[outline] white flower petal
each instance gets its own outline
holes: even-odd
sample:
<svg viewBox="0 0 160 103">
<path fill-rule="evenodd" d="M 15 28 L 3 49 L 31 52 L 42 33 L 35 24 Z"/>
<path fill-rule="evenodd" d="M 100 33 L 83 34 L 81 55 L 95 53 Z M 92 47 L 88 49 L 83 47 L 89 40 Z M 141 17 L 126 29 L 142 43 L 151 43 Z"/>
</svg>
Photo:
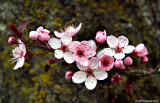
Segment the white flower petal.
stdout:
<svg viewBox="0 0 160 103">
<path fill-rule="evenodd" d="M 92 57 L 90 60 L 89 67 L 93 69 L 99 68 L 98 67 L 99 63 L 99 59 L 95 57 Z"/>
<path fill-rule="evenodd" d="M 72 77 L 72 81 L 75 83 L 81 83 L 85 81 L 87 76 L 87 74 L 85 72 L 79 71 L 75 73 Z"/>
<path fill-rule="evenodd" d="M 100 58 L 104 55 L 104 51 L 106 49 L 104 49 L 100 51 L 99 51 L 96 56 L 99 58 Z"/>
<path fill-rule="evenodd" d="M 48 40 L 48 44 L 54 49 L 60 48 L 61 46 L 61 41 L 59 39 L 55 38 L 52 38 Z"/>
<path fill-rule="evenodd" d="M 72 38 L 73 37 L 68 34 L 66 34 L 62 36 L 61 39 L 62 43 L 66 45 L 68 45 L 70 42 L 71 44 Z"/>
<path fill-rule="evenodd" d="M 107 78 L 108 77 L 108 73 L 106 71 L 99 68 L 97 69 L 93 72 L 96 79 L 99 80 L 103 80 Z"/>
<path fill-rule="evenodd" d="M 117 59 L 123 59 L 125 56 L 125 54 L 123 53 L 117 53 L 113 56 Z"/>
<path fill-rule="evenodd" d="M 97 48 L 96 44 L 94 40 L 89 40 L 88 42 L 88 46 L 89 48 L 93 48 L 95 51 Z"/>
<path fill-rule="evenodd" d="M 55 50 L 55 53 L 54 54 L 57 59 L 61 59 L 63 56 L 63 51 L 59 50 Z"/>
<path fill-rule="evenodd" d="M 80 70 L 84 70 L 88 69 L 88 66 L 84 66 L 82 65 L 78 62 L 77 61 L 77 66 Z"/>
<path fill-rule="evenodd" d="M 16 65 L 15 66 L 13 69 L 15 70 L 22 67 L 24 63 L 24 59 L 25 60 L 23 56 L 22 58 L 18 58 L 17 61 Z"/>
<path fill-rule="evenodd" d="M 18 43 L 24 43 L 19 39 L 18 39 Z"/>
<path fill-rule="evenodd" d="M 128 40 L 125 36 L 119 36 L 117 39 L 119 43 L 120 48 L 121 47 L 124 47 L 128 45 L 129 41 Z"/>
<path fill-rule="evenodd" d="M 87 89 L 92 90 L 96 87 L 97 81 L 93 76 L 88 76 L 85 82 L 85 84 L 87 88 Z"/>
<path fill-rule="evenodd" d="M 81 22 L 77 28 L 73 30 L 72 36 L 76 34 L 78 31 L 79 33 L 80 28 L 81 29 L 82 24 Z"/>
<path fill-rule="evenodd" d="M 106 55 L 113 56 L 115 55 L 115 51 L 110 48 L 105 48 L 104 51 L 105 56 Z"/>
<path fill-rule="evenodd" d="M 80 64 L 84 66 L 88 66 L 89 65 L 89 61 L 88 58 L 85 57 L 81 57 L 79 61 Z"/>
<path fill-rule="evenodd" d="M 129 45 L 127 46 L 123 49 L 123 53 L 128 54 L 132 53 L 135 48 L 134 46 Z"/>
<path fill-rule="evenodd" d="M 12 50 L 12 53 L 15 58 L 18 58 L 21 51 L 22 50 L 18 47 L 14 47 L 16 48 Z"/>
<path fill-rule="evenodd" d="M 54 33 L 57 38 L 61 38 L 63 36 L 65 32 L 60 32 L 54 31 Z"/>
<path fill-rule="evenodd" d="M 26 52 L 26 48 L 24 44 L 19 44 L 19 48 L 23 51 L 23 56 L 25 56 Z"/>
<path fill-rule="evenodd" d="M 71 41 L 73 42 L 69 43 L 68 47 L 69 51 L 71 51 L 72 53 L 72 48 L 75 43 L 79 43 L 79 41 Z"/>
<path fill-rule="evenodd" d="M 92 57 L 96 54 L 95 50 L 91 48 L 87 48 L 85 51 L 85 56 L 88 57 Z"/>
<path fill-rule="evenodd" d="M 109 47 L 114 48 L 118 46 L 118 41 L 116 37 L 112 35 L 111 36 L 107 36 L 107 42 L 109 46 Z"/>
<path fill-rule="evenodd" d="M 65 52 L 63 55 L 64 60 L 68 63 L 70 64 L 74 62 L 74 59 L 72 55 L 74 55 L 70 52 Z"/>
</svg>

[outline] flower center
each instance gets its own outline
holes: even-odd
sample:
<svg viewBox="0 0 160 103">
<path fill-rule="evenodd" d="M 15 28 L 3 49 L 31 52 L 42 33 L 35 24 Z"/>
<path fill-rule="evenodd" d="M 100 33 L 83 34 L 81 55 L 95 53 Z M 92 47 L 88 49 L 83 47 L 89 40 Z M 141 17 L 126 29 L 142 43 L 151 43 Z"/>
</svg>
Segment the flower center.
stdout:
<svg viewBox="0 0 160 103">
<path fill-rule="evenodd" d="M 68 46 L 63 44 L 62 44 L 60 49 L 65 53 L 66 52 L 68 52 Z"/>
<path fill-rule="evenodd" d="M 89 68 L 85 71 L 87 75 L 88 76 L 92 76 L 94 71 L 93 69 Z"/>
<path fill-rule="evenodd" d="M 14 57 L 17 58 L 21 58 L 23 55 L 23 51 L 22 50 L 18 50 L 14 52 L 13 53 Z"/>
<path fill-rule="evenodd" d="M 83 56 L 83 51 L 79 50 L 78 52 L 77 50 L 77 55 L 81 56 L 79 57 Z"/>
<path fill-rule="evenodd" d="M 121 53 L 122 51 L 122 47 L 121 49 L 118 45 L 115 49 L 114 47 L 114 51 L 117 53 Z"/>
<path fill-rule="evenodd" d="M 106 67 L 108 64 L 108 62 L 106 61 L 103 63 Z"/>
</svg>

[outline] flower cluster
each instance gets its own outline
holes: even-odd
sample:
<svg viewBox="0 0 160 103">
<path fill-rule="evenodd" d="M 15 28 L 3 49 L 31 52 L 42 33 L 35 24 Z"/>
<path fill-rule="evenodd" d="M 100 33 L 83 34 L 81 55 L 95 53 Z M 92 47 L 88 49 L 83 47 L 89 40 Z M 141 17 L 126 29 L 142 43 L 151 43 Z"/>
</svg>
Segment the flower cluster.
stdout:
<svg viewBox="0 0 160 103">
<path fill-rule="evenodd" d="M 108 77 L 108 73 L 112 70 L 116 71 L 116 72 L 120 71 L 124 71 L 128 69 L 128 67 L 132 65 L 133 61 L 131 56 L 136 56 L 137 58 L 141 58 L 140 64 L 137 64 L 133 69 L 136 69 L 139 65 L 143 63 L 147 63 L 149 59 L 145 56 L 149 53 L 148 52 L 145 46 L 141 43 L 136 46 L 129 45 L 129 40 L 124 36 L 114 37 L 116 36 L 111 35 L 107 35 L 106 31 L 99 31 L 96 33 L 95 40 L 83 41 L 74 41 L 75 35 L 80 31 L 82 24 L 81 22 L 78 27 L 70 26 L 65 28 L 63 32 L 54 31 L 55 37 L 51 38 L 49 34 L 50 32 L 49 30 L 45 29 L 41 26 L 35 31 L 31 31 L 29 34 L 29 39 L 33 41 L 37 45 L 32 45 L 23 40 L 22 35 L 23 31 L 27 24 L 28 23 L 24 22 L 23 21 L 18 30 L 14 24 L 10 25 L 10 27 L 11 31 L 7 34 L 12 36 L 8 39 L 8 43 L 12 45 L 14 44 L 18 44 L 19 46 L 14 49 L 13 49 L 12 53 L 14 57 L 13 60 L 18 62 L 17 63 L 13 69 L 17 69 L 23 66 L 25 58 L 29 55 L 38 55 L 36 54 L 31 54 L 27 52 L 26 51 L 26 47 L 34 47 L 46 49 L 48 51 L 41 53 L 37 53 L 40 54 L 45 54 L 49 52 L 54 52 L 54 55 L 57 60 L 56 60 L 52 58 L 49 59 L 49 63 L 53 63 L 59 60 L 64 60 L 66 63 L 71 64 L 76 61 L 77 69 L 79 70 L 73 71 L 70 70 L 66 72 L 65 78 L 68 80 L 72 79 L 73 82 L 78 84 L 84 82 L 87 89 L 92 90 L 96 87 L 97 81 L 98 80 L 104 80 Z M 119 84 L 121 82 L 122 78 L 119 73 L 117 73 L 111 77 L 111 81 L 115 84 Z M 105 47 L 102 49 L 100 51 L 97 45 L 105 44 L 103 43 L 108 43 L 108 47 Z M 125 87 L 127 91 L 129 91 L 135 86 L 133 86 L 129 84 L 125 86 Z M 17 40 L 16 38 L 18 38 L 18 42 Z"/>
</svg>

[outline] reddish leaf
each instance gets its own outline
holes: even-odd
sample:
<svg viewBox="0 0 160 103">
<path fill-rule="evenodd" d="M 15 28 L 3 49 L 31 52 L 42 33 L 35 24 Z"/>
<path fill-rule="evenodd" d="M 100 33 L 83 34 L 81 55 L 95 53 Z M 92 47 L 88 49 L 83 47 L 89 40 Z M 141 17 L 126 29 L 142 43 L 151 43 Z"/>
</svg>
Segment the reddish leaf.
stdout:
<svg viewBox="0 0 160 103">
<path fill-rule="evenodd" d="M 10 31 L 6 34 L 8 35 L 17 37 L 16 36 L 16 34 L 14 32 Z"/>
<path fill-rule="evenodd" d="M 22 35 L 17 29 L 15 25 L 14 24 L 10 24 L 12 25 L 9 25 L 9 27 L 14 34 L 19 37 L 23 36 Z"/>
<path fill-rule="evenodd" d="M 22 35 L 23 34 L 24 30 L 27 25 L 27 21 L 23 21 L 19 27 L 19 31 Z"/>
</svg>

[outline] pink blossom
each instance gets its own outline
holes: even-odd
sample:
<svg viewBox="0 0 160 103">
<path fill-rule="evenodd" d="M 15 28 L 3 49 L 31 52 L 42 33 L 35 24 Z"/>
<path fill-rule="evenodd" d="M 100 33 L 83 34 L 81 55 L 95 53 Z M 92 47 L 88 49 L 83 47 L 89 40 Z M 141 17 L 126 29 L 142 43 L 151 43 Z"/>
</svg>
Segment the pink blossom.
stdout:
<svg viewBox="0 0 160 103">
<path fill-rule="evenodd" d="M 145 56 L 141 58 L 141 63 L 147 63 L 148 62 L 148 58 Z"/>
<path fill-rule="evenodd" d="M 23 41 L 22 43 L 20 39 L 17 41 L 19 42 L 19 46 L 16 47 L 16 48 L 12 50 L 12 53 L 14 57 L 12 60 L 13 60 L 13 62 L 17 61 L 17 62 L 14 68 L 13 69 L 15 70 L 22 67 L 24 63 L 26 53 L 26 49 L 24 43 L 23 45 Z"/>
<path fill-rule="evenodd" d="M 132 53 L 135 48 L 134 46 L 128 45 L 129 42 L 127 38 L 123 36 L 119 36 L 117 39 L 115 36 L 111 35 L 112 36 L 107 36 L 107 42 L 110 48 L 106 48 L 104 51 L 104 54 L 108 55 L 113 56 L 117 59 L 123 59 L 125 56 L 125 54 L 129 54 Z"/>
<path fill-rule="evenodd" d="M 119 69 L 125 70 L 126 68 L 127 67 L 123 64 Z"/>
<path fill-rule="evenodd" d="M 149 72 L 154 71 L 152 70 L 154 69 L 150 68 L 145 71 Z"/>
<path fill-rule="evenodd" d="M 144 44 L 141 43 L 139 44 L 135 47 L 134 53 L 135 53 L 137 57 L 142 57 L 147 55 L 148 53 L 147 49 L 144 45 Z"/>
<path fill-rule="evenodd" d="M 122 78 L 119 74 L 120 73 L 117 73 L 111 77 L 111 79 L 112 83 L 117 84 L 119 84 L 121 82 Z"/>
<path fill-rule="evenodd" d="M 128 66 L 132 65 L 133 61 L 131 57 L 126 57 L 124 60 L 124 64 Z"/>
<path fill-rule="evenodd" d="M 104 32 L 102 32 L 100 31 L 96 33 L 95 41 L 98 43 L 104 43 L 106 40 L 107 35 L 105 29 Z"/>
<path fill-rule="evenodd" d="M 68 33 L 72 35 L 70 36 L 74 36 L 78 31 L 79 33 L 79 31 L 81 28 L 82 23 L 80 23 L 78 27 L 72 26 L 67 27 L 66 26 L 65 31 L 60 32 L 54 31 L 54 33 L 57 38 L 61 38 L 64 34 Z"/>
<path fill-rule="evenodd" d="M 73 55 L 72 52 L 72 47 L 76 41 L 72 41 L 72 37 L 68 34 L 69 35 L 65 34 L 67 35 L 63 35 L 61 39 L 53 38 L 52 38 L 48 40 L 48 44 L 54 49 L 55 49 L 55 53 L 54 54 L 57 59 L 65 58 L 64 59 L 65 61 L 70 64 L 74 62 L 74 59 L 72 55 Z"/>
<path fill-rule="evenodd" d="M 67 71 L 65 75 L 65 79 L 70 80 L 74 74 L 75 72 L 70 70 L 68 71 Z"/>
<path fill-rule="evenodd" d="M 120 59 L 116 59 L 114 63 L 114 65 L 116 68 L 120 68 L 124 65 L 122 60 Z"/>
<path fill-rule="evenodd" d="M 127 92 L 130 92 L 134 87 L 135 83 L 134 82 L 126 84 L 124 88 L 125 88 Z"/>
<path fill-rule="evenodd" d="M 85 66 L 81 65 L 78 61 L 77 63 L 77 67 L 82 71 L 80 71 L 77 72 L 73 75 L 72 80 L 74 83 L 79 83 L 77 84 L 84 82 L 85 82 L 85 84 L 87 88 L 87 89 L 92 90 L 96 87 L 97 81 L 98 80 L 103 80 L 107 78 L 108 77 L 108 73 L 105 71 L 99 68 L 98 69 L 98 65 L 99 59 L 95 57 L 92 57 L 89 62 L 89 65 L 87 66 Z"/>
<path fill-rule="evenodd" d="M 107 55 L 103 55 L 100 59 L 99 63 L 99 67 L 104 70 L 108 71 L 113 68 L 114 62 L 114 58 L 111 56 Z"/>
<path fill-rule="evenodd" d="M 8 40 L 8 42 L 10 45 L 17 44 L 18 44 L 18 42 L 15 37 L 10 37 Z"/>
<path fill-rule="evenodd" d="M 88 66 L 89 62 L 88 58 L 89 60 L 89 58 L 94 56 L 96 53 L 94 49 L 89 47 L 88 45 L 88 41 L 81 41 L 83 42 L 75 43 L 72 48 L 74 60 L 77 62 L 78 62 L 82 65 L 84 66 Z"/>
<path fill-rule="evenodd" d="M 32 40 L 37 40 L 38 39 L 42 41 L 48 41 L 50 38 L 49 33 L 51 32 L 49 30 L 45 29 L 44 30 L 42 26 L 38 28 L 37 31 L 31 31 L 29 34 L 29 38 Z"/>
</svg>

